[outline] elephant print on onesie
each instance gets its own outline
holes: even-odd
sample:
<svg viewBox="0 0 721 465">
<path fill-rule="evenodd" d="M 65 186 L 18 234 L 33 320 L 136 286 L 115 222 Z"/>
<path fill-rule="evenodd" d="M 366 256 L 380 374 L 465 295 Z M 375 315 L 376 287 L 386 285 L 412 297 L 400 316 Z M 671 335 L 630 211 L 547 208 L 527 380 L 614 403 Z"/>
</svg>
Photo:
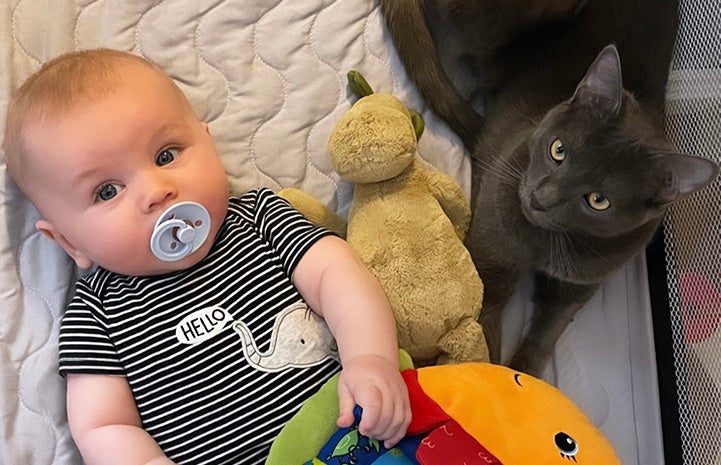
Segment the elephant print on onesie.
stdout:
<svg viewBox="0 0 721 465">
<path fill-rule="evenodd" d="M 301 302 L 289 306 L 279 313 L 275 321 L 271 336 L 270 346 L 267 352 L 261 353 L 248 327 L 241 321 L 234 321 L 233 328 L 240 337 L 245 357 L 249 364 L 260 371 L 275 372 L 291 367 L 301 368 L 316 365 L 329 358 L 338 359 L 338 350 L 334 339 L 324 319 L 311 310 L 305 303 Z"/>
</svg>

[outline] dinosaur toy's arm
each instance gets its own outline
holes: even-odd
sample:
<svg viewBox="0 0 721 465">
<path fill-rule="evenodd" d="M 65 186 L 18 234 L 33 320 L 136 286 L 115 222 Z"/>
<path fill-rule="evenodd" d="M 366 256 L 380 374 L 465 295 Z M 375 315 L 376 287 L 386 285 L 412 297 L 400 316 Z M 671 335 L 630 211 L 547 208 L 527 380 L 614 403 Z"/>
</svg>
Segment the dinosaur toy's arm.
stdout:
<svg viewBox="0 0 721 465">
<path fill-rule="evenodd" d="M 471 212 L 469 204 L 462 189 L 455 180 L 442 172 L 428 172 L 428 186 L 432 194 L 436 199 L 445 213 L 449 218 L 455 229 L 457 235 L 462 242 L 465 238 L 470 224 Z"/>
<path fill-rule="evenodd" d="M 335 213 L 315 198 L 296 188 L 284 188 L 277 194 L 289 202 L 295 209 L 299 211 L 314 225 L 326 228 L 332 231 L 342 238 L 347 238 L 347 222 L 342 219 Z"/>
</svg>

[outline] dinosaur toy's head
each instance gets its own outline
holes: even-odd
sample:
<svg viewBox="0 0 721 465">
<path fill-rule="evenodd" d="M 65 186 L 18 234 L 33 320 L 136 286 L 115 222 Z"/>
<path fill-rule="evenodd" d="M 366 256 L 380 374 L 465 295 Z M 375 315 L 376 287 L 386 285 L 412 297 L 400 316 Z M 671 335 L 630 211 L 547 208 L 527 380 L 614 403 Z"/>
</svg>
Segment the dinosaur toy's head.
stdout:
<svg viewBox="0 0 721 465">
<path fill-rule="evenodd" d="M 344 114 L 336 125 L 330 137 L 328 146 L 333 167 L 342 179 L 357 183 L 370 183 L 383 181 L 399 175 L 410 165 L 416 155 L 417 144 L 416 135 L 410 112 L 398 99 L 389 94 L 378 93 L 365 96 L 359 100 Z"/>
</svg>

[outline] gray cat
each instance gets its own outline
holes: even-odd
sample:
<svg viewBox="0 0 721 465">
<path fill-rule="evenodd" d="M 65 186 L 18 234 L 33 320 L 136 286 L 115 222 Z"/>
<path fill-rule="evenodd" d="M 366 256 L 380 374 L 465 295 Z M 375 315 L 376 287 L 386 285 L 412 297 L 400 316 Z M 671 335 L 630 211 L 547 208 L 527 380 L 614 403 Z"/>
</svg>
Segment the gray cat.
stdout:
<svg viewBox="0 0 721 465">
<path fill-rule="evenodd" d="M 508 364 L 517 370 L 539 375 L 558 337 L 608 274 L 643 250 L 652 238 L 670 204 L 712 183 L 720 169 L 708 159 L 676 153 L 663 131 L 665 89 L 678 22 L 676 0 L 381 0 L 381 7 L 400 58 L 428 104 L 461 137 L 472 156 L 472 224 L 466 243 L 486 287 L 482 315 L 492 361 L 500 362 L 500 315 L 520 276 L 533 270 L 536 309 L 530 330 Z M 470 102 L 480 94 L 482 107 Z"/>
</svg>

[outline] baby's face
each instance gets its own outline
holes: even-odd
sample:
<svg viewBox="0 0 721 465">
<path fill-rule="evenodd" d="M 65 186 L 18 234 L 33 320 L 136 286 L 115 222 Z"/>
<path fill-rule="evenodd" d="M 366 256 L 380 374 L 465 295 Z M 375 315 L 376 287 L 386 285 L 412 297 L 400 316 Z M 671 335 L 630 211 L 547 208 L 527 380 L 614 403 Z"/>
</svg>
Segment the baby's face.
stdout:
<svg viewBox="0 0 721 465">
<path fill-rule="evenodd" d="M 208 252 L 227 211 L 228 181 L 206 125 L 197 119 L 189 106 L 166 81 L 147 68 L 134 64 L 123 75 L 122 82 L 116 90 L 88 104 L 81 104 L 59 119 L 29 126 L 24 134 L 30 156 L 29 163 L 33 177 L 32 196 L 50 227 L 45 232 L 59 242 L 82 267 L 92 262 L 117 273 L 133 275 L 160 274 L 186 268 L 200 261 Z M 204 206 L 210 214 L 211 224 L 209 237 L 197 251 L 175 262 L 164 262 L 155 257 L 150 248 L 150 238 L 156 221 L 164 210 L 180 201 L 194 201 Z"/>
</svg>

